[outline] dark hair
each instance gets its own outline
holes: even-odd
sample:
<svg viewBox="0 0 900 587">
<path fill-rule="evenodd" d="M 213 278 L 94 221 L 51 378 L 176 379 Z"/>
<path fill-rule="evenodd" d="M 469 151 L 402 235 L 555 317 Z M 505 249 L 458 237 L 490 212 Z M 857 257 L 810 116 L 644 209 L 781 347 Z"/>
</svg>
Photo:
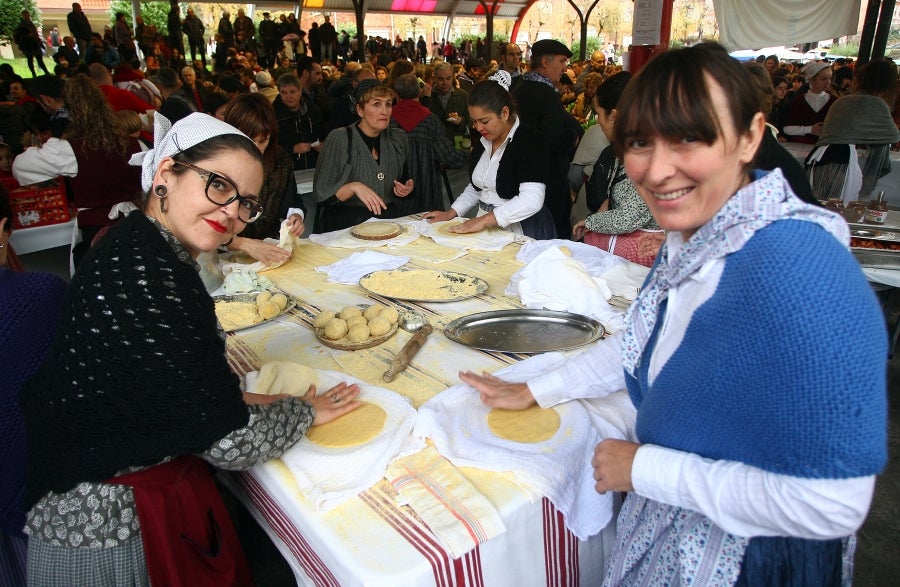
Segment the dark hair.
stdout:
<svg viewBox="0 0 900 587">
<path fill-rule="evenodd" d="M 215 112 L 221 107 L 229 102 L 229 97 L 221 92 L 211 92 L 207 98 L 203 100 L 203 109 L 205 113 L 215 116 Z"/>
<path fill-rule="evenodd" d="M 889 107 L 893 109 L 897 87 L 898 73 L 897 66 L 892 62 L 882 59 L 876 59 L 865 64 L 855 71 L 857 91 L 881 97 L 888 103 Z"/>
<path fill-rule="evenodd" d="M 619 158 L 624 155 L 626 145 L 637 138 L 659 135 L 673 139 L 693 137 L 711 146 L 723 132 L 706 79 L 707 75 L 718 83 L 728 98 L 729 113 L 735 130 L 740 135 L 748 130 L 754 117 L 760 110 L 759 91 L 752 81 L 749 73 L 717 43 L 702 43 L 689 48 L 665 51 L 650 60 L 627 87 L 619 103 L 617 125 L 613 144 Z"/>
<path fill-rule="evenodd" d="M 277 146 L 278 122 L 272 102 L 259 93 L 240 94 L 229 102 L 224 112 L 224 121 L 238 129 L 252 139 L 258 136 L 265 136 L 269 138 L 269 142 L 263 156 L 267 171 L 271 171 L 274 167 Z"/>
<path fill-rule="evenodd" d="M 631 73 L 627 71 L 622 71 L 615 74 L 600 84 L 594 97 L 594 101 L 596 105 L 604 110 L 607 114 L 617 107 L 624 91 L 632 77 Z"/>
<path fill-rule="evenodd" d="M 296 69 L 299 74 L 304 71 L 312 71 L 315 62 L 313 58 L 308 56 L 299 56 L 296 61 Z"/>
<path fill-rule="evenodd" d="M 178 87 L 180 82 L 179 74 L 175 72 L 172 68 L 166 67 L 162 67 L 157 70 L 156 76 L 159 84 L 162 88 L 169 89 L 174 89 Z"/>
<path fill-rule="evenodd" d="M 499 116 L 505 106 L 508 108 L 511 116 L 515 115 L 517 111 L 515 103 L 511 94 L 496 81 L 488 79 L 475 84 L 468 97 L 467 104 L 470 107 L 479 107 L 494 113 Z"/>
<path fill-rule="evenodd" d="M 384 84 L 393 89 L 393 85 L 398 77 L 405 74 L 414 73 L 415 67 L 413 63 L 404 60 L 394 61 L 393 65 L 390 69 L 388 77 Z"/>
<path fill-rule="evenodd" d="M 763 66 L 754 62 L 747 62 L 743 64 L 745 68 L 750 74 L 753 82 L 757 88 L 760 100 L 759 108 L 763 113 L 768 114 L 771 110 L 774 96 L 773 93 L 773 84 L 770 76 Z"/>
<path fill-rule="evenodd" d="M 29 93 L 36 97 L 44 95 L 54 98 L 62 98 L 63 90 L 65 83 L 63 79 L 55 75 L 42 75 L 32 80 L 32 84 Z"/>
<path fill-rule="evenodd" d="M 397 78 L 394 83 L 394 90 L 400 99 L 414 99 L 418 97 L 419 91 L 419 85 L 418 80 L 414 74 L 404 74 Z"/>
<path fill-rule="evenodd" d="M 846 66 L 842 66 L 835 70 L 833 76 L 832 84 L 839 87 L 844 80 L 850 80 L 853 78 L 854 74 L 853 70 Z"/>
<path fill-rule="evenodd" d="M 771 80 L 773 89 L 782 83 L 786 84 L 789 89 L 791 84 L 789 79 L 784 76 L 777 75 L 773 76 Z"/>
</svg>

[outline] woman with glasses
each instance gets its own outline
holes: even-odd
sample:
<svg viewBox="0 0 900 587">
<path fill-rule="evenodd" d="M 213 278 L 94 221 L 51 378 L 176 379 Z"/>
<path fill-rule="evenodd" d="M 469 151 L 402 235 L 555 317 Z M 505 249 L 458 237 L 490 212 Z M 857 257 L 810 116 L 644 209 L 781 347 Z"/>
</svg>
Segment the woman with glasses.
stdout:
<svg viewBox="0 0 900 587">
<path fill-rule="evenodd" d="M 252 581 L 233 528 L 210 475 L 210 466 L 242 470 L 276 457 L 301 438 L 310 426 L 326 422 L 357 408 L 358 388 L 343 383 L 317 396 L 313 387 L 302 397 L 242 395 L 242 384 L 226 362 L 224 334 L 217 323 L 214 306 L 198 275 L 195 257 L 222 244 L 263 213 L 257 194 L 264 180 L 260 150 L 245 134 L 207 115 L 195 113 L 170 126 L 162 116 L 155 117 L 156 148 L 131 159 L 142 170 L 143 206 L 117 225 L 91 250 L 71 282 L 48 359 L 22 392 L 21 403 L 29 441 L 25 496 L 29 585 L 247 585 Z"/>
</svg>

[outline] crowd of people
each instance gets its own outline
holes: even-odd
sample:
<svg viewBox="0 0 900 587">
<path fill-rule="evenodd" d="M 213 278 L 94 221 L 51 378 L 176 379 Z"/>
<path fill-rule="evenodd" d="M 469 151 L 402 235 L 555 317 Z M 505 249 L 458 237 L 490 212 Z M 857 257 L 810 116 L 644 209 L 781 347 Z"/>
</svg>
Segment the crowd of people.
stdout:
<svg viewBox="0 0 900 587">
<path fill-rule="evenodd" d="M 0 295 L 22 319 L 4 326 L 0 347 L 28 332 L 33 351 L 14 378 L 4 381 L 5 458 L 2 551 L 17 553 L 22 574 L 27 530 L 27 581 L 36 584 L 168 584 L 165 568 L 199 569 L 177 544 L 218 535 L 230 582 L 245 585 L 248 570 L 205 464 L 236 470 L 278 456 L 307 431 L 357 407 L 355 384 L 293 397 L 254 398 L 229 370 L 213 307 L 197 274 L 197 257 L 224 247 L 272 264 L 284 260 L 285 252 L 265 242 L 285 222 L 294 235 L 343 229 L 374 217 L 393 218 L 421 212 L 432 223 L 466 216 L 452 231 L 469 233 L 495 226 L 537 239 L 579 239 L 653 269 L 626 318 L 626 328 L 528 383 L 507 383 L 487 374 L 459 373 L 487 405 L 512 409 L 599 397 L 626 388 L 635 407 L 634 438 L 598 444 L 593 462 L 598 491 L 628 491 L 609 565 L 608 584 L 664 584 L 676 577 L 697 584 L 780 584 L 789 576 L 837 585 L 852 559 L 854 533 L 865 518 L 876 475 L 885 464 L 885 328 L 878 304 L 848 249 L 844 220 L 814 203 L 854 166 L 857 147 L 870 150 L 860 184 L 871 185 L 890 163 L 885 151 L 900 139 L 892 117 L 898 68 L 882 60 L 846 73 L 824 61 L 804 65 L 799 82 L 777 62 L 742 66 L 715 44 L 662 53 L 634 75 L 610 63 L 610 53 L 598 50 L 580 64 L 562 42 L 543 39 L 526 48 L 506 43 L 491 62 L 483 45 L 440 46 L 369 39 L 361 51 L 326 20 L 303 32 L 291 14 L 255 23 L 240 9 L 233 22 L 226 10 L 218 24 L 211 71 L 207 68 L 203 24 L 173 0 L 165 36 L 117 15 L 109 39 L 92 31 L 75 3 L 54 72 L 26 80 L 1 65 L 0 176 L 24 185 L 62 177 L 77 215 L 82 242 L 73 249 L 74 277 L 63 300 L 60 284 L 12 276 L 9 203 L 0 196 Z M 803 173 L 780 141 L 815 142 L 819 156 Z M 292 172 L 312 170 L 316 217 L 309 220 Z M 48 312 L 34 313 L 33 297 L 13 296 L 10 288 L 43 286 Z M 461 193 L 450 193 L 445 169 L 467 169 L 469 183 Z M 191 499 L 170 507 L 181 483 L 196 489 Z M 185 531 L 172 534 L 172 519 L 184 516 Z M 841 337 L 852 329 L 858 340 L 848 347 Z"/>
</svg>

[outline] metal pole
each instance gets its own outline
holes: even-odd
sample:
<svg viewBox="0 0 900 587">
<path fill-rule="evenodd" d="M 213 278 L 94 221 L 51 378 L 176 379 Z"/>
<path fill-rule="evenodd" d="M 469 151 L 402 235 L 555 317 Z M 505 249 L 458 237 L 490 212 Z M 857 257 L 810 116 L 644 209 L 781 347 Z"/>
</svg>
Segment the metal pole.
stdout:
<svg viewBox="0 0 900 587">
<path fill-rule="evenodd" d="M 891 22 L 895 4 L 895 0 L 882 0 L 881 10 L 872 48 L 871 59 L 880 59 L 884 57 L 888 38 L 892 22 Z"/>
<path fill-rule="evenodd" d="M 863 65 L 870 60 L 875 32 L 881 0 L 868 0 L 860 42 L 857 61 L 857 66 Z"/>
</svg>

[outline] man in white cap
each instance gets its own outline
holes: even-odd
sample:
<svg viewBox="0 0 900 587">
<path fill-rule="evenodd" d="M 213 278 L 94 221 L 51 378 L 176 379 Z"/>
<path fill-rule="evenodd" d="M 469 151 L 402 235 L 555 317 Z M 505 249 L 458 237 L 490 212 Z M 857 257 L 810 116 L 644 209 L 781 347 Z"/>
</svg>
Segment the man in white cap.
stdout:
<svg viewBox="0 0 900 587">
<path fill-rule="evenodd" d="M 274 82 L 272 76 L 266 71 L 260 71 L 255 76 L 255 81 L 257 88 L 257 92 L 259 93 L 268 99 L 270 103 L 273 103 L 275 99 L 279 94 L 278 90 L 274 86 Z"/>
<path fill-rule="evenodd" d="M 568 60 L 572 55 L 571 51 L 560 42 L 550 39 L 537 41 L 532 47 L 531 71 L 522 75 L 522 81 L 515 86 L 512 92 L 518 106 L 520 119 L 523 124 L 529 124 L 538 130 L 545 140 L 542 145 L 551 171 L 545 194 L 545 205 L 553 216 L 558 238 L 567 238 L 571 235 L 570 214 L 572 202 L 567 179 L 568 167 L 573 155 L 580 127 L 571 115 L 564 108 L 556 85 L 560 80 L 567 67 Z"/>
</svg>

